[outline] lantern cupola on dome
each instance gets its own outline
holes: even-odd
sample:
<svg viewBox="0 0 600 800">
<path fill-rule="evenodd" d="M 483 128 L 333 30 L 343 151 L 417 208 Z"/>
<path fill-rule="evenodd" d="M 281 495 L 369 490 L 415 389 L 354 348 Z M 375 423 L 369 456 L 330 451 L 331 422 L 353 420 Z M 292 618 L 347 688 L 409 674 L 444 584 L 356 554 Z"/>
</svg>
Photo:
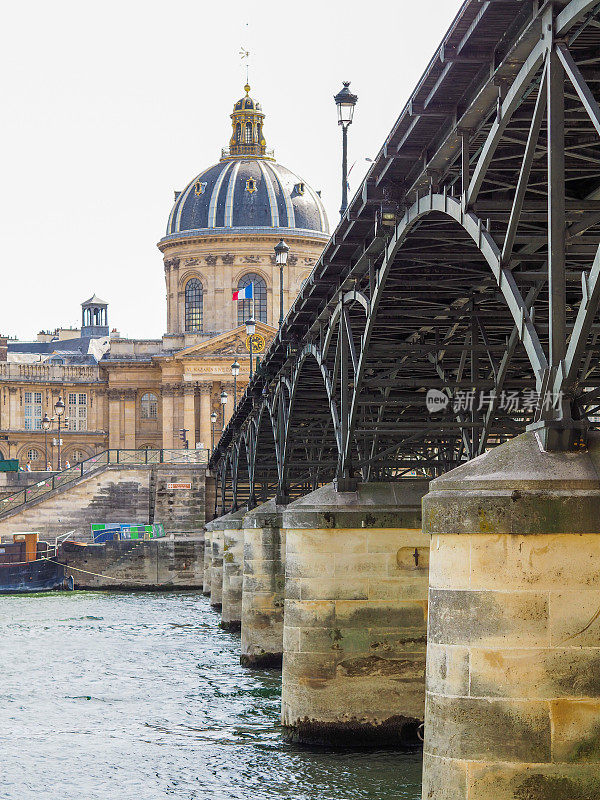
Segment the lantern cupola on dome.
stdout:
<svg viewBox="0 0 600 800">
<path fill-rule="evenodd" d="M 246 95 L 236 102 L 231 116 L 232 124 L 232 134 L 229 144 L 229 149 L 223 151 L 222 158 L 251 157 L 273 158 L 273 154 L 267 152 L 263 131 L 264 115 L 260 103 L 249 96 L 251 86 L 247 83 L 244 88 Z"/>
</svg>

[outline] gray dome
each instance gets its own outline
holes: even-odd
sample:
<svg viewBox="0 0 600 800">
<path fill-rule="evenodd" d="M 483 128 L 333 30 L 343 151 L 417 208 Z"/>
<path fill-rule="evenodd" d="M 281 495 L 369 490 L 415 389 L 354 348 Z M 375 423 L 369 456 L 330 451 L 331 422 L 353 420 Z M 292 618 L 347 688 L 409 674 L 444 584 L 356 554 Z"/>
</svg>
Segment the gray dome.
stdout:
<svg viewBox="0 0 600 800">
<path fill-rule="evenodd" d="M 169 217 L 166 234 L 169 239 L 195 232 L 224 233 L 233 228 L 295 229 L 299 232 L 305 231 L 324 238 L 329 232 L 327 217 L 321 198 L 306 182 L 286 168 L 272 160 L 254 157 L 225 159 L 196 176 L 177 197 Z"/>
</svg>

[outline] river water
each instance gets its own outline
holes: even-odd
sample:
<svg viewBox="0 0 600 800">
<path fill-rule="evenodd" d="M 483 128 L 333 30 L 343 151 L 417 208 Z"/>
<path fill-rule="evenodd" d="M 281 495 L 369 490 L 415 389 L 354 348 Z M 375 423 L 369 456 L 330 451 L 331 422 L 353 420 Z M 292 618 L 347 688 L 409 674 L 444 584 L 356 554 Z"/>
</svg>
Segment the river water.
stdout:
<svg viewBox="0 0 600 800">
<path fill-rule="evenodd" d="M 7 800 L 54 800 L 76 797 L 86 800 L 155 800 L 166 797 L 207 800 L 416 800 L 420 797 L 420 757 L 389 752 L 339 752 L 307 749 L 282 742 L 278 726 L 281 678 L 278 671 L 249 671 L 239 665 L 239 636 L 219 629 L 219 616 L 199 592 L 161 593 L 121 593 L 75 592 L 0 598 L 0 799 Z"/>
</svg>

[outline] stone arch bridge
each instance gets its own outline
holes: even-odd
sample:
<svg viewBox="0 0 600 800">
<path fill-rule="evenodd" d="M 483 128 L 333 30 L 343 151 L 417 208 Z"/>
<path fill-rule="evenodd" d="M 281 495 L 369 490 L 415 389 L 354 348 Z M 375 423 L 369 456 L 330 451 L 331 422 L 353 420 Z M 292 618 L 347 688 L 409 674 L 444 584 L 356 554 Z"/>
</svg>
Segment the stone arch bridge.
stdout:
<svg viewBox="0 0 600 800">
<path fill-rule="evenodd" d="M 269 501 L 284 511 L 281 524 L 298 547 L 297 530 L 336 528 L 324 508 L 404 508 L 397 492 L 425 481 L 424 531 L 434 536 L 430 567 L 424 798 L 513 797 L 534 770 L 546 788 L 556 779 L 569 781 L 575 796 L 596 796 L 600 782 L 600 763 L 576 771 L 575 740 L 593 742 L 600 753 L 600 695 L 588 687 L 561 694 L 554 666 L 564 656 L 577 674 L 600 643 L 599 633 L 578 639 L 588 621 L 542 594 L 552 587 L 577 590 L 557 565 L 571 546 L 591 560 L 600 555 L 596 431 L 600 417 L 600 3 L 583 0 L 466 0 L 390 133 L 255 374 L 212 455 L 211 466 L 217 480 L 217 515 L 239 514 Z M 535 689 L 515 654 L 528 647 L 545 692 Z M 359 525 L 343 524 L 346 543 L 353 528 L 386 529 L 390 526 L 358 512 Z M 600 577 L 585 574 L 586 602 L 600 604 Z M 535 539 L 553 555 L 531 574 Z M 368 495 L 396 483 L 394 503 Z M 509 726 L 511 746 L 497 740 L 494 730 Z M 299 598 L 286 595 L 286 614 L 298 613 Z M 562 633 L 549 631 L 556 614 L 564 616 Z M 569 639 L 584 647 L 563 655 Z M 497 653 L 494 669 L 484 657 L 489 649 Z M 480 616 L 489 620 L 485 633 L 477 626 Z M 412 542 L 417 568 L 421 544 Z M 340 602 L 336 588 L 326 601 Z M 333 549 L 341 561 L 349 552 Z M 475 552 L 483 575 L 475 573 Z M 302 631 L 303 621 L 288 626 Z"/>
</svg>

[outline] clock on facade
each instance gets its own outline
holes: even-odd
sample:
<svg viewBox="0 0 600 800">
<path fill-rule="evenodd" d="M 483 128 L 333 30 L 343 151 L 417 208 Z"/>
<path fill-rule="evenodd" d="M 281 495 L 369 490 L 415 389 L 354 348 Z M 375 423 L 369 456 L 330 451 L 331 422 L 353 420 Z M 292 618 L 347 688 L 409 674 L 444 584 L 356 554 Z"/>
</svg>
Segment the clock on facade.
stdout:
<svg viewBox="0 0 600 800">
<path fill-rule="evenodd" d="M 266 342 L 265 337 L 258 333 L 256 333 L 251 336 L 247 336 L 245 341 L 245 345 L 248 352 L 250 352 L 250 340 L 252 340 L 252 349 L 253 353 L 257 353 L 265 351 Z"/>
</svg>

